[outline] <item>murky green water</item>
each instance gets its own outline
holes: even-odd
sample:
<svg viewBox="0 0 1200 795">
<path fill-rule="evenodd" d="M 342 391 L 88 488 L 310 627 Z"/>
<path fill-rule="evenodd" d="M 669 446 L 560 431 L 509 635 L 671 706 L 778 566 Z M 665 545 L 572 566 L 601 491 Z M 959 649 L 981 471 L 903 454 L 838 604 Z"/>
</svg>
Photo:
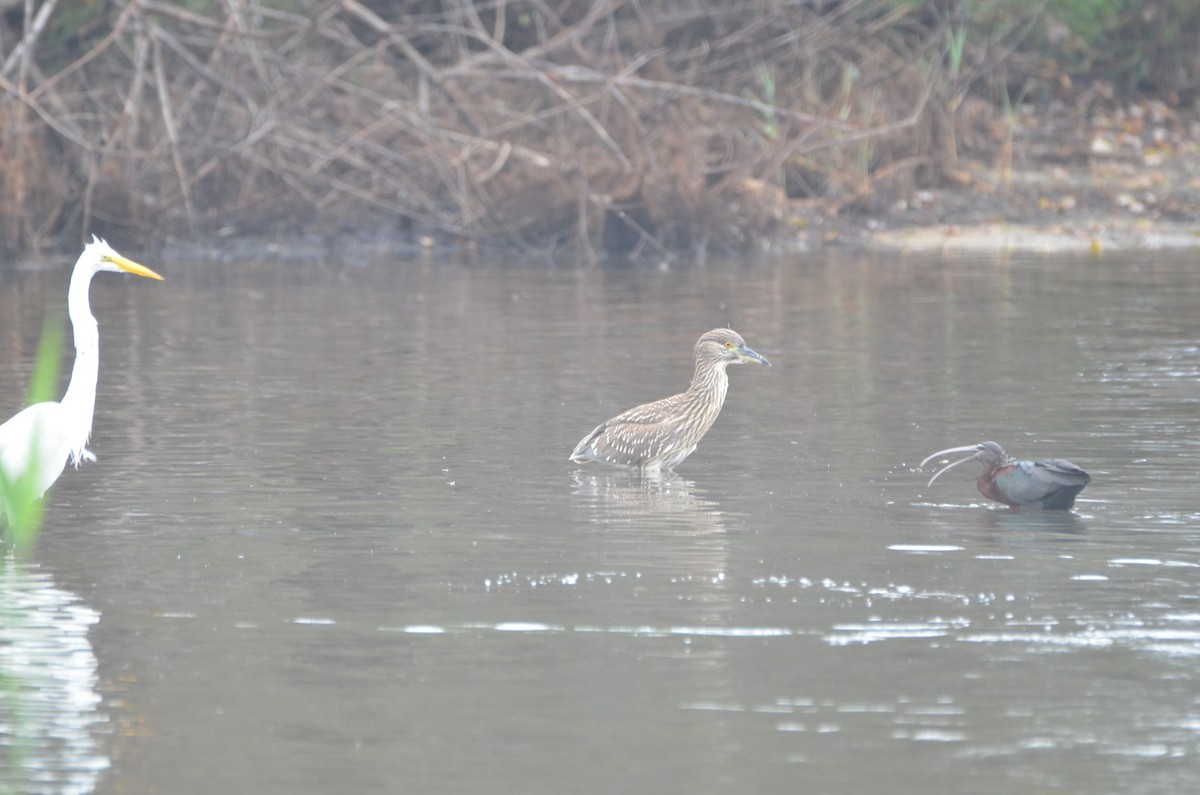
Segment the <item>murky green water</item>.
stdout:
<svg viewBox="0 0 1200 795">
<path fill-rule="evenodd" d="M 51 494 L 48 524 L 32 559 L 0 570 L 0 665 L 20 694 L 0 702 L 0 751 L 9 779 L 37 792 L 292 793 L 361 792 L 1188 792 L 1200 788 L 1200 311 L 1200 271 L 1193 256 L 1142 254 L 1134 258 L 946 260 L 846 255 L 653 271 L 387 262 L 346 266 L 146 262 L 168 278 L 160 285 L 98 276 L 92 293 L 103 345 L 94 447 L 99 463 L 66 473 Z M 686 388 L 698 334 L 728 322 L 775 366 L 732 368 L 729 401 L 715 428 L 674 476 L 655 483 L 565 461 L 577 439 L 618 410 Z M 1072 515 L 1037 515 L 984 503 L 966 466 L 929 488 L 912 467 L 931 451 L 989 438 L 1021 457 L 1068 457 L 1093 475 Z M 19 408 L 44 303 L 65 294 L 65 273 L 0 280 L 0 416 Z"/>
</svg>

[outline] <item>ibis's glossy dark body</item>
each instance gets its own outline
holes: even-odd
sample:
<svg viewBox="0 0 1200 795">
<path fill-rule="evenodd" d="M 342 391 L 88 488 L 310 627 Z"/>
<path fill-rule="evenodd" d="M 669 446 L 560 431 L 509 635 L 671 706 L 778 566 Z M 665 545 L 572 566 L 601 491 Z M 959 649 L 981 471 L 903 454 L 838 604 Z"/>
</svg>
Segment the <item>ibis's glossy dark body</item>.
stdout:
<svg viewBox="0 0 1200 795">
<path fill-rule="evenodd" d="M 691 386 L 685 392 L 630 409 L 600 424 L 577 444 L 568 460 L 579 463 L 598 462 L 637 468 L 645 474 L 670 469 L 685 459 L 713 425 L 723 405 L 728 388 L 727 365 L 749 362 L 770 365 L 766 358 L 747 347 L 743 338 L 731 329 L 714 329 L 701 336 L 694 348 L 695 371 Z"/>
<path fill-rule="evenodd" d="M 988 441 L 975 445 L 942 450 L 926 458 L 922 466 L 930 460 L 951 453 L 971 451 L 971 455 L 947 465 L 934 474 L 929 483 L 954 466 L 974 459 L 982 465 L 977 478 L 977 489 L 987 498 L 1014 508 L 1038 508 L 1048 510 L 1068 510 L 1073 507 L 1076 497 L 1090 481 L 1090 475 L 1070 461 L 1061 459 L 1029 460 L 1019 461 L 1007 455 L 997 443 Z"/>
</svg>

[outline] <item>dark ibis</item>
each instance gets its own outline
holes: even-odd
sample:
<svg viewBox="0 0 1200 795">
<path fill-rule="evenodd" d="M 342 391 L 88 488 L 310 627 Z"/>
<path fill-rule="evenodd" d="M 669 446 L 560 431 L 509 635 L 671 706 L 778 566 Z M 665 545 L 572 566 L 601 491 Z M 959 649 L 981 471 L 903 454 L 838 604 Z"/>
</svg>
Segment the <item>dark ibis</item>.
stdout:
<svg viewBox="0 0 1200 795">
<path fill-rule="evenodd" d="M 1049 459 L 1038 461 L 1019 461 L 1011 457 L 995 442 L 987 441 L 978 444 L 952 448 L 933 453 L 921 462 L 921 468 L 930 461 L 949 454 L 968 452 L 972 453 L 940 469 L 930 478 L 929 487 L 940 476 L 954 467 L 973 460 L 983 465 L 977 477 L 977 489 L 987 498 L 1015 508 L 1023 507 L 1050 510 L 1068 510 L 1073 507 L 1076 497 L 1090 481 L 1090 475 L 1071 462 L 1063 459 Z"/>
</svg>

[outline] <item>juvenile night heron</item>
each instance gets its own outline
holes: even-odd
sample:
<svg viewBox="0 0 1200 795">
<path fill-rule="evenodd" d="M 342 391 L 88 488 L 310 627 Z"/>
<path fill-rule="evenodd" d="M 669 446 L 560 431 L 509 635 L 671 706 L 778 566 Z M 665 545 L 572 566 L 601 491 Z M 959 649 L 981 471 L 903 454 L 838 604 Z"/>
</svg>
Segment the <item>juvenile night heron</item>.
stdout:
<svg viewBox="0 0 1200 795">
<path fill-rule="evenodd" d="M 602 423 L 579 442 L 568 460 L 581 463 L 595 461 L 638 468 L 645 474 L 672 468 L 693 452 L 700 440 L 713 425 L 724 403 L 728 387 L 727 365 L 751 362 L 770 365 L 766 358 L 747 347 L 742 337 L 731 329 L 714 329 L 701 336 L 694 348 L 695 370 L 691 386 L 685 392 L 630 409 Z"/>
</svg>

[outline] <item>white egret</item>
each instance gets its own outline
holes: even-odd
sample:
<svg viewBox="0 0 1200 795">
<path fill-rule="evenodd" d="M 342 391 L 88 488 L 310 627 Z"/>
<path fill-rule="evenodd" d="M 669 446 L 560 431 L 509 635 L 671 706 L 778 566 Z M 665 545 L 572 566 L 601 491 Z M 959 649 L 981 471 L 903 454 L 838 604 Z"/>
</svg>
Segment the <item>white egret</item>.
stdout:
<svg viewBox="0 0 1200 795">
<path fill-rule="evenodd" d="M 121 271 L 158 280 L 163 278 L 153 271 L 118 254 L 104 241 L 93 236 L 93 241 L 86 245 L 73 270 L 68 291 L 68 313 L 73 329 L 76 354 L 69 384 L 61 402 L 42 402 L 27 407 L 0 426 L 0 463 L 9 484 L 26 477 L 33 494 L 39 497 L 59 478 L 69 458 L 77 469 L 82 460 L 95 461 L 95 456 L 85 448 L 91 432 L 97 386 L 99 359 L 99 336 L 97 322 L 90 310 L 89 287 L 94 274 L 103 271 Z"/>
</svg>

